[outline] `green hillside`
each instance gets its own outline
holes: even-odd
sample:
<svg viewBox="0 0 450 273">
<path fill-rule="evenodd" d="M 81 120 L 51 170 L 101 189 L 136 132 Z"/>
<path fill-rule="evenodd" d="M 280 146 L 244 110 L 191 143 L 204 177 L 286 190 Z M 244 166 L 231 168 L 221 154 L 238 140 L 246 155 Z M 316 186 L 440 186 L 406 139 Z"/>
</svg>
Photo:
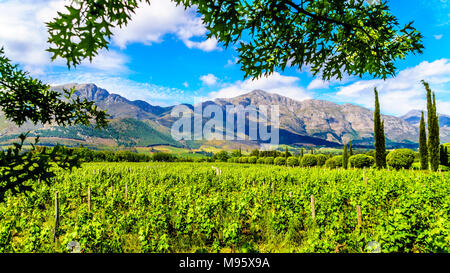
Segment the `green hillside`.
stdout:
<svg viewBox="0 0 450 273">
<path fill-rule="evenodd" d="M 180 146 L 180 144 L 171 138 L 167 132 L 162 132 L 155 129 L 148 123 L 131 118 L 125 118 L 123 119 L 111 120 L 107 128 L 100 130 L 94 128 L 94 126 L 84 126 L 80 125 L 68 127 L 53 127 L 46 129 L 38 129 L 30 132 L 29 136 L 32 137 L 40 136 L 42 145 L 52 145 L 57 143 L 61 143 L 62 139 L 67 140 L 66 145 L 73 146 L 86 143 L 89 146 L 109 146 L 105 142 L 113 146 L 126 147 L 160 145 L 165 145 Z M 17 138 L 18 134 L 0 136 L 0 143 L 7 143 Z"/>
</svg>

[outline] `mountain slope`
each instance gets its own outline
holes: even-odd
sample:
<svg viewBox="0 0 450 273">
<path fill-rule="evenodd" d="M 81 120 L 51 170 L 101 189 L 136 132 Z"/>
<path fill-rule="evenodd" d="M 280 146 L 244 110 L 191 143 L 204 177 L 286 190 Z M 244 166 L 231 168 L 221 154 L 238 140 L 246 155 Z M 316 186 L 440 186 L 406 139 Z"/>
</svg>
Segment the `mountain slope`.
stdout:
<svg viewBox="0 0 450 273">
<path fill-rule="evenodd" d="M 280 95 L 268 93 L 261 90 L 256 90 L 249 93 L 230 99 L 216 99 L 214 102 L 222 106 L 229 105 L 241 105 L 245 106 L 250 105 L 280 105 L 280 128 L 295 133 L 323 139 L 333 142 L 342 143 L 346 139 L 352 139 L 353 143 L 357 143 L 368 145 L 373 142 L 373 111 L 362 107 L 350 104 L 340 105 L 329 101 L 308 99 L 300 102 Z M 405 143 L 416 142 L 418 138 L 418 132 L 416 128 L 402 119 L 393 116 L 385 115 L 381 115 L 385 122 L 385 129 L 386 137 L 392 142 Z"/>
<path fill-rule="evenodd" d="M 35 134 L 41 134 L 49 144 L 64 141 L 76 144 L 89 143 L 95 146 L 97 141 L 100 145 L 125 146 L 144 146 L 160 144 L 166 144 L 176 146 L 182 145 L 170 137 L 170 128 L 177 119 L 171 116 L 173 106 L 169 107 L 154 106 L 144 101 L 131 101 L 119 95 L 110 93 L 94 84 L 67 84 L 53 87 L 54 90 L 70 89 L 74 85 L 77 91 L 74 95 L 94 101 L 99 108 L 106 109 L 111 118 L 110 126 L 105 130 L 98 131 L 86 126 L 79 126 L 64 128 L 48 125 L 47 126 L 27 124 L 19 128 L 6 121 L 0 114 L 0 142 L 8 141 L 19 133 L 29 131 Z M 236 97 L 227 99 L 217 99 L 203 103 L 203 107 L 212 104 L 218 105 L 224 111 L 227 105 L 257 105 L 280 105 L 280 144 L 308 144 L 330 146 L 337 146 L 351 139 L 354 145 L 364 145 L 369 146 L 373 144 L 373 112 L 369 109 L 348 103 L 343 105 L 323 100 L 311 100 L 298 101 L 290 98 L 260 90 L 255 90 L 249 93 Z M 386 115 L 381 115 L 385 122 L 385 131 L 387 139 L 387 145 L 391 147 L 417 145 L 418 131 L 415 121 L 418 113 L 410 113 L 402 118 Z M 441 131 L 441 140 L 445 141 L 450 135 L 450 128 L 447 132 L 444 125 Z M 449 117 L 440 116 L 445 125 Z M 193 105 L 185 104 L 188 108 L 193 109 Z"/>
<path fill-rule="evenodd" d="M 422 111 L 420 110 L 411 110 L 406 114 L 400 117 L 402 119 L 413 125 L 419 125 Z M 450 127 L 450 116 L 442 114 L 438 114 L 439 120 L 439 126 L 442 127 Z M 424 111 L 424 116 L 426 120 L 427 117 L 427 113 L 428 112 Z"/>
<path fill-rule="evenodd" d="M 450 116 L 442 114 L 438 114 L 439 119 L 440 133 L 440 138 L 441 142 L 450 142 Z M 400 117 L 401 118 L 412 125 L 417 128 L 419 127 L 422 110 L 411 110 L 406 114 Z M 426 110 L 425 112 L 424 110 L 425 121 L 426 123 L 427 114 Z"/>
<path fill-rule="evenodd" d="M 158 115 L 166 111 L 166 108 L 158 106 L 153 106 L 143 101 L 138 100 L 136 101 L 131 101 L 117 94 L 111 94 L 104 89 L 98 87 L 94 84 L 74 84 L 73 83 L 52 87 L 55 91 L 62 91 L 63 88 L 69 89 L 73 87 L 77 90 L 74 95 L 78 96 L 83 99 L 86 98 L 91 101 L 94 101 L 99 108 L 103 109 L 107 109 L 107 113 L 114 119 L 121 118 L 150 119 L 154 119 Z"/>
</svg>

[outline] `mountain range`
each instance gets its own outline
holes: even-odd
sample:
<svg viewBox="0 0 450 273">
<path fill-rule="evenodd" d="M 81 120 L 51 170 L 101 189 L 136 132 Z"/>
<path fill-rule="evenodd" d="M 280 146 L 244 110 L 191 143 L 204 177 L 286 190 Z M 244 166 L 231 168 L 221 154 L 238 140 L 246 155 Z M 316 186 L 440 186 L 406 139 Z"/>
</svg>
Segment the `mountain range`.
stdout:
<svg viewBox="0 0 450 273">
<path fill-rule="evenodd" d="M 0 114 L 0 144 L 10 143 L 19 133 L 30 131 L 30 135 L 41 135 L 41 144 L 53 145 L 59 143 L 70 146 L 77 146 L 81 144 L 95 148 L 128 147 L 147 147 L 157 145 L 169 145 L 179 147 L 191 147 L 200 145 L 206 141 L 185 141 L 179 142 L 171 138 L 170 130 L 171 126 L 176 120 L 171 114 L 172 106 L 166 107 L 156 106 L 140 100 L 131 101 L 119 95 L 110 93 L 94 84 L 68 84 L 52 87 L 57 91 L 74 86 L 76 90 L 75 95 L 93 101 L 100 109 L 106 109 L 111 119 L 107 128 L 103 130 L 97 130 L 90 126 L 83 126 L 61 127 L 53 125 L 34 125 L 27 123 L 19 127 L 5 120 L 4 116 Z M 348 103 L 342 105 L 327 101 L 311 99 L 300 101 L 261 90 L 255 90 L 246 94 L 232 98 L 224 99 L 219 99 L 203 102 L 204 106 L 214 104 L 225 110 L 226 105 L 257 105 L 280 105 L 280 118 L 279 122 L 280 144 L 297 145 L 315 145 L 333 147 L 341 146 L 344 141 L 352 140 L 354 146 L 369 147 L 373 145 L 373 111 L 360 106 Z M 416 147 L 418 139 L 418 123 L 420 119 L 421 111 L 414 110 L 401 117 L 383 115 L 387 147 Z M 450 117 L 441 114 L 439 120 L 441 128 L 441 142 L 450 142 Z M 193 110 L 193 105 L 185 104 Z"/>
</svg>

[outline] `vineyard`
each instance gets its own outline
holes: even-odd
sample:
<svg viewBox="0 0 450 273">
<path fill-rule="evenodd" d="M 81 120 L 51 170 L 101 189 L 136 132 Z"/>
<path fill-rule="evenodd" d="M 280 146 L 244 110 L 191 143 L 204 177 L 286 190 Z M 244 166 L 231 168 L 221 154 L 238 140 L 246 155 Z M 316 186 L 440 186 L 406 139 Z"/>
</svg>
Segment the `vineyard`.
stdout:
<svg viewBox="0 0 450 273">
<path fill-rule="evenodd" d="M 432 173 L 424 171 L 398 170 L 304 168 L 253 164 L 219 163 L 89 163 L 71 172 L 58 171 L 58 175 L 50 185 L 39 184 L 36 191 L 28 195 L 9 196 L 0 206 L 0 252 L 68 252 L 67 244 L 78 241 L 82 252 L 338 252 L 369 252 L 367 245 L 373 241 L 378 243 L 382 252 L 450 252 L 450 172 Z"/>
</svg>

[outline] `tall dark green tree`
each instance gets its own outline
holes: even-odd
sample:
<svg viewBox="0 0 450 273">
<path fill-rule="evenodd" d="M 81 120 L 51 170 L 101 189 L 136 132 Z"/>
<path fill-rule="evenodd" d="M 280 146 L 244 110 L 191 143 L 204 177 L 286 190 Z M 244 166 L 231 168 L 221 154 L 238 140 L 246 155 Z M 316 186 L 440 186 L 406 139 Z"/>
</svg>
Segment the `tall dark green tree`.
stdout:
<svg viewBox="0 0 450 273">
<path fill-rule="evenodd" d="M 349 156 L 353 156 L 354 152 L 353 154 L 352 143 L 352 142 L 350 139 L 349 144 Z"/>
<path fill-rule="evenodd" d="M 449 154 L 448 147 L 446 146 L 444 147 L 446 156 L 447 161 L 446 159 L 447 164 L 446 166 L 450 167 L 450 163 Z"/>
<path fill-rule="evenodd" d="M 448 153 L 447 149 L 444 145 L 440 145 L 440 164 L 446 166 L 450 165 L 449 164 L 448 157 Z"/>
<path fill-rule="evenodd" d="M 313 145 L 311 145 L 310 150 L 310 154 L 314 154 L 314 149 Z"/>
<path fill-rule="evenodd" d="M 300 152 L 300 157 L 303 157 L 304 153 L 304 149 L 305 148 L 301 147 Z"/>
<path fill-rule="evenodd" d="M 440 140 L 439 135 L 439 127 L 438 118 L 436 110 L 436 105 L 435 96 L 432 92 L 430 88 L 428 83 L 422 80 L 422 82 L 426 90 L 427 94 L 427 109 L 428 131 L 428 154 L 430 163 L 430 167 L 432 171 L 437 171 L 439 167 L 440 158 L 439 153 Z"/>
<path fill-rule="evenodd" d="M 250 156 L 257 156 L 255 157 L 259 158 L 259 150 L 257 149 L 255 149 L 251 151 Z"/>
<path fill-rule="evenodd" d="M 347 144 L 345 140 L 344 143 L 343 154 L 342 161 L 344 169 L 347 169 L 348 167 L 348 161 L 349 157 L 348 155 Z"/>
<path fill-rule="evenodd" d="M 421 168 L 423 170 L 427 170 L 428 168 L 428 154 L 427 139 L 425 122 L 423 110 L 422 113 L 419 128 L 419 152 Z"/>
<path fill-rule="evenodd" d="M 284 70 L 288 65 L 300 68 L 308 66 L 314 75 L 321 75 L 323 79 L 340 78 L 346 74 L 362 76 L 366 73 L 376 77 L 385 78 L 396 73 L 395 60 L 405 58 L 408 54 L 422 53 L 422 35 L 413 27 L 412 22 L 402 26 L 391 12 L 386 1 L 377 1 L 371 4 L 363 0 L 348 1 L 340 0 L 263 0 L 247 1 L 225 0 L 218 1 L 204 0 L 172 0 L 177 4 L 197 8 L 208 31 L 207 38 L 214 37 L 226 47 L 237 43 L 239 62 L 246 78 L 270 74 L 279 69 Z M 52 47 L 48 49 L 53 55 L 53 59 L 60 57 L 66 60 L 69 66 L 76 66 L 87 58 L 91 59 L 110 44 L 114 26 L 123 27 L 131 20 L 134 13 L 140 4 L 151 4 L 150 0 L 119 1 L 115 0 L 78 0 L 67 6 L 65 10 L 59 12 L 57 17 L 47 24 L 50 36 L 49 41 Z"/>
<path fill-rule="evenodd" d="M 378 96 L 378 92 L 376 88 L 374 88 L 375 98 L 374 122 L 374 133 L 375 159 L 377 168 L 386 168 L 386 154 L 385 143 L 384 124 L 381 120 L 380 108 Z"/>
</svg>

